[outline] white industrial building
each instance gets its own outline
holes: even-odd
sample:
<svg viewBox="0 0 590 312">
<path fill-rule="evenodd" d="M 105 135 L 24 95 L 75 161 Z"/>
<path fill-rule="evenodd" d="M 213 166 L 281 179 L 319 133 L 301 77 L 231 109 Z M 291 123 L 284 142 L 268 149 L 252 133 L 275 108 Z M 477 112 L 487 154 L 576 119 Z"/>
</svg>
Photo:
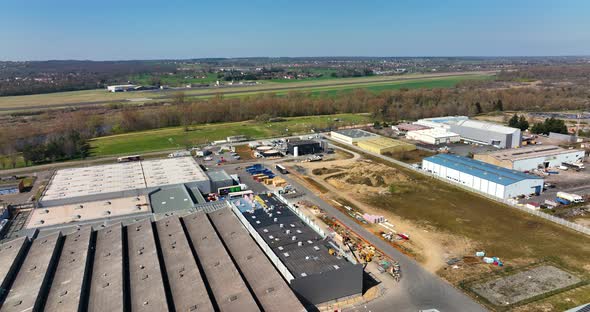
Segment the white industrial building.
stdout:
<svg viewBox="0 0 590 312">
<path fill-rule="evenodd" d="M 461 121 L 469 120 L 468 116 L 444 116 L 446 117 L 441 117 L 427 118 L 421 119 L 413 123 L 414 124 L 423 126 L 431 128 L 441 128 L 450 129 L 449 123 L 455 123 Z"/>
<path fill-rule="evenodd" d="M 474 155 L 474 159 L 509 169 L 520 171 L 529 171 L 534 169 L 543 168 L 558 167 L 565 163 L 571 164 L 583 162 L 585 155 L 585 150 L 565 149 L 557 146 L 547 145 L 537 145 L 524 147 L 518 149 L 502 150 L 493 152 Z"/>
<path fill-rule="evenodd" d="M 131 91 L 137 89 L 139 86 L 131 84 L 127 84 L 123 85 L 115 85 L 107 86 L 107 90 L 110 92 L 122 92 Z"/>
<path fill-rule="evenodd" d="M 426 126 L 433 128 L 442 128 L 455 133 L 459 134 L 462 140 L 484 145 L 491 145 L 500 148 L 513 148 L 520 147 L 522 138 L 520 129 L 505 126 L 493 123 L 475 120 L 471 120 L 466 116 L 449 116 L 445 117 L 430 118 L 418 120 L 415 124 Z"/>
<path fill-rule="evenodd" d="M 337 141 L 348 144 L 355 145 L 360 141 L 378 137 L 378 135 L 369 132 L 364 130 L 358 129 L 345 129 L 343 130 L 331 131 L 331 138 Z"/>
<path fill-rule="evenodd" d="M 516 197 L 521 195 L 540 194 L 543 187 L 543 178 L 500 167 L 457 155 L 443 154 L 439 154 L 423 159 L 422 166 L 423 170 L 450 181 L 454 183 L 459 184 L 488 195 L 502 199 L 507 199 Z"/>
<path fill-rule="evenodd" d="M 44 207 L 60 205 L 65 205 L 82 202 L 94 201 L 143 195 L 162 186 L 177 184 L 186 184 L 190 187 L 197 187 L 204 193 L 211 193 L 211 183 L 208 176 L 192 157 L 173 158 L 110 164 L 78 168 L 70 168 L 58 170 L 52 177 L 39 202 Z"/>
<path fill-rule="evenodd" d="M 430 128 L 428 129 L 409 131 L 405 134 L 407 139 L 414 140 L 434 145 L 442 144 L 446 144 L 459 142 L 461 138 L 459 134 L 451 132 L 443 128 Z"/>
</svg>

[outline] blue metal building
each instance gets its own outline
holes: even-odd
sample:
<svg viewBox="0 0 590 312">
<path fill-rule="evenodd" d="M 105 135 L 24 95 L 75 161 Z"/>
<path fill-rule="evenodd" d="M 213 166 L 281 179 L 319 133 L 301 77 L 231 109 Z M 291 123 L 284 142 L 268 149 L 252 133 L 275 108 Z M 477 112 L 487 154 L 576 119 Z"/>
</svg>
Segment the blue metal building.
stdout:
<svg viewBox="0 0 590 312">
<path fill-rule="evenodd" d="M 423 159 L 422 166 L 423 170 L 427 171 L 455 183 L 460 184 L 478 191 L 498 198 L 505 199 L 513 198 L 520 195 L 537 194 L 541 193 L 543 185 L 543 178 L 489 164 L 469 158 L 456 155 L 444 154 L 440 154 Z"/>
</svg>

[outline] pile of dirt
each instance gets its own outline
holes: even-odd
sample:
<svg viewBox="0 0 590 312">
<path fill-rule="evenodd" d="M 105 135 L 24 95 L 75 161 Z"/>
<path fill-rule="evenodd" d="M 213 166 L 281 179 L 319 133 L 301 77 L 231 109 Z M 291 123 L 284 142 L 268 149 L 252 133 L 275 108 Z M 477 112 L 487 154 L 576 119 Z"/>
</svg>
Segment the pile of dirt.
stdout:
<svg viewBox="0 0 590 312">
<path fill-rule="evenodd" d="M 334 175 L 327 177 L 326 181 L 335 187 L 341 189 L 350 189 L 352 188 L 358 191 L 362 191 L 359 189 L 354 188 L 361 188 L 366 191 L 380 192 L 388 188 L 391 184 L 407 183 L 411 182 L 409 177 L 398 169 L 392 168 L 381 164 L 370 162 L 359 162 L 353 164 L 349 167 Z"/>
<path fill-rule="evenodd" d="M 312 174 L 317 175 L 324 175 L 336 173 L 343 171 L 338 167 L 330 168 L 323 167 L 321 168 L 316 168 L 312 170 Z"/>
</svg>

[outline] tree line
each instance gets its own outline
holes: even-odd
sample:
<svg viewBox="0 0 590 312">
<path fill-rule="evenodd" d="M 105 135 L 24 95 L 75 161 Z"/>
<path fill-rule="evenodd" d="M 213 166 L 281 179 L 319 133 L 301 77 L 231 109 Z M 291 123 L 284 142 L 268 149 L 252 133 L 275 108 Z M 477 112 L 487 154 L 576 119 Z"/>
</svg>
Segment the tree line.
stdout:
<svg viewBox="0 0 590 312">
<path fill-rule="evenodd" d="M 584 107 L 588 93 L 575 87 L 568 89 L 537 89 L 533 88 L 489 89 L 463 87 L 447 89 L 405 89 L 376 92 L 360 89 L 325 95 L 296 91 L 281 95 L 266 93 L 237 98 L 226 98 L 221 95 L 208 99 L 190 99 L 180 94 L 168 103 L 158 103 L 142 106 L 119 106 L 92 108 L 70 111 L 55 111 L 45 112 L 37 116 L 14 118 L 9 122 L 0 122 L 0 155 L 27 154 L 26 159 L 34 163 L 84 157 L 88 155 L 87 140 L 100 136 L 175 126 L 189 127 L 197 124 L 254 120 L 261 115 L 265 115 L 265 121 L 269 118 L 335 114 L 340 113 L 370 113 L 374 121 L 389 122 L 452 115 L 466 115 L 470 116 L 497 111 L 552 110 L 568 110 Z M 524 123 L 518 115 L 517 127 L 524 128 Z"/>
</svg>

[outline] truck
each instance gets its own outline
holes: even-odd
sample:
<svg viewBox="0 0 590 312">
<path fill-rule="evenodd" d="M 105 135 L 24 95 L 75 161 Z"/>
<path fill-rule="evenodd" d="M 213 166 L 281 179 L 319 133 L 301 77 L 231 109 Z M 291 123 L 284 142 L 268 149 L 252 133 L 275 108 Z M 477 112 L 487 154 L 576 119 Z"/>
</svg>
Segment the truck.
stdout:
<svg viewBox="0 0 590 312">
<path fill-rule="evenodd" d="M 279 172 L 283 174 L 287 174 L 288 172 L 288 171 L 283 165 L 277 164 L 275 167 Z"/>
<path fill-rule="evenodd" d="M 573 203 L 580 203 L 584 202 L 584 200 L 582 196 L 575 194 L 568 193 L 564 192 L 558 192 L 556 195 L 556 201 L 562 204 L 567 205 Z"/>
<path fill-rule="evenodd" d="M 191 156 L 191 152 L 189 151 L 175 151 L 177 152 L 170 153 L 168 156 L 168 158 L 173 158 L 180 157 Z"/>
</svg>

